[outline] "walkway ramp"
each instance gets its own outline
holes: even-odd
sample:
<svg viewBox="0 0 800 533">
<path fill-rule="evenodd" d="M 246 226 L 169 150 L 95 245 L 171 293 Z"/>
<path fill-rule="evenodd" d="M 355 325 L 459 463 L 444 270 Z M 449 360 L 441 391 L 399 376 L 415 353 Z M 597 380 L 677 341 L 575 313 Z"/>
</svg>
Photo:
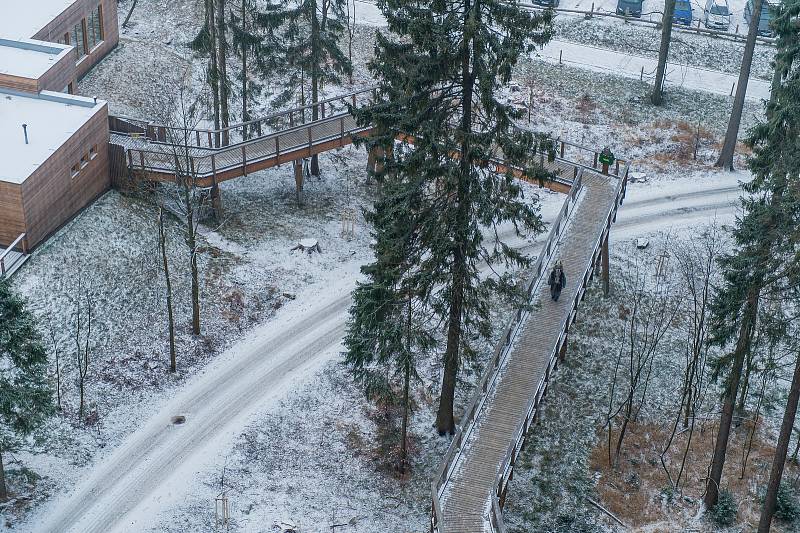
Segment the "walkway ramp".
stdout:
<svg viewBox="0 0 800 533">
<path fill-rule="evenodd" d="M 515 461 L 530 426 L 533 422 L 551 376 L 564 352 L 568 330 L 574 319 L 587 285 L 600 261 L 617 208 L 623 197 L 628 167 L 618 178 L 587 170 L 581 172 L 567 198 L 534 271 L 535 276 L 529 287 L 532 309 L 518 311 L 508 327 L 479 385 L 479 391 L 468 408 L 433 486 L 432 530 L 441 533 L 476 533 L 484 531 L 505 531 L 502 519 L 502 506 Z M 546 279 L 556 259 L 563 261 L 567 284 L 558 302 L 552 301 Z"/>
</svg>

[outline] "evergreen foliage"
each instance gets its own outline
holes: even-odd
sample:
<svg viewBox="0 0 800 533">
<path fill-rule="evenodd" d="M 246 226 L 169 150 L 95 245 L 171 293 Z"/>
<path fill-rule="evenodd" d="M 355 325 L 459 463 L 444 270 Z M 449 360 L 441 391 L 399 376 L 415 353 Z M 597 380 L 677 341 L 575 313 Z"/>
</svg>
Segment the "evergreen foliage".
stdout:
<svg viewBox="0 0 800 533">
<path fill-rule="evenodd" d="M 302 105 L 317 102 L 324 83 L 340 83 L 342 75 L 348 74 L 353 67 L 339 45 L 346 31 L 346 2 L 342 0 L 269 0 L 261 6 L 260 12 L 255 18 L 254 23 L 264 37 L 260 53 L 263 71 L 276 75 L 281 79 L 281 89 L 276 99 L 276 106 L 299 98 Z"/>
<path fill-rule="evenodd" d="M 713 377 L 724 377 L 722 413 L 705 501 L 710 508 L 716 501 L 716 488 L 721 480 L 734 402 L 741 389 L 739 385 L 744 361 L 754 350 L 754 338 L 768 339 L 773 344 L 786 335 L 785 320 L 771 308 L 768 313 L 760 313 L 760 307 L 765 303 L 785 299 L 787 281 L 796 278 L 788 286 L 795 286 L 798 272 L 800 213 L 798 198 L 800 190 L 800 114 L 796 104 L 800 91 L 800 80 L 795 60 L 798 51 L 796 22 L 799 2 L 794 1 L 792 7 L 786 7 L 776 21 L 779 34 L 776 62 L 780 72 L 766 108 L 766 120 L 753 129 L 746 142 L 754 152 L 748 162 L 753 180 L 740 186 L 748 195 L 741 199 L 743 215 L 737 219 L 733 232 L 734 249 L 720 260 L 724 281 L 717 289 L 712 303 L 711 342 L 722 348 L 735 345 L 732 351 L 724 353 L 712 362 Z M 760 316 L 772 317 L 762 323 Z"/>
<path fill-rule="evenodd" d="M 6 498 L 6 490 L 2 462 L 2 451 L 13 448 L 18 437 L 25 436 L 34 430 L 53 411 L 51 390 L 47 382 L 47 355 L 36 328 L 34 317 L 25 307 L 24 301 L 12 292 L 7 280 L 0 280 L 0 501 Z"/>
<path fill-rule="evenodd" d="M 735 524 L 738 507 L 733 495 L 728 489 L 723 489 L 719 491 L 719 496 L 717 504 L 709 510 L 709 515 L 713 522 L 725 527 Z"/>
<path fill-rule="evenodd" d="M 264 37 L 256 26 L 255 21 L 259 14 L 254 0 L 240 0 L 239 9 L 232 9 L 229 24 L 233 52 L 240 62 L 240 83 L 242 111 L 241 116 L 242 123 L 252 119 L 251 113 L 252 107 L 263 88 L 252 74 L 263 69 L 259 60 Z M 249 131 L 245 128 L 243 134 L 246 139 L 249 135 Z"/>
<path fill-rule="evenodd" d="M 528 257 L 503 243 L 498 226 L 507 222 L 517 230 L 539 231 L 543 228 L 534 199 L 525 199 L 512 174 L 498 175 L 485 165 L 497 157 L 528 171 L 528 175 L 541 177 L 546 174 L 532 156 L 539 138 L 513 126 L 522 113 L 497 98 L 501 87 L 511 81 L 512 71 L 521 55 L 548 41 L 551 34 L 551 11 L 533 13 L 497 0 L 468 0 L 421 2 L 414 0 L 382 0 L 378 3 L 386 18 L 391 35 L 378 34 L 375 56 L 368 67 L 379 81 L 378 102 L 356 114 L 361 123 L 374 125 L 378 133 L 367 144 L 384 150 L 377 174 L 384 198 L 375 205 L 374 223 L 386 226 L 377 228 L 376 262 L 365 273 L 372 273 L 370 283 L 379 283 L 374 274 L 391 267 L 380 251 L 399 245 L 397 235 L 413 235 L 415 260 L 406 273 L 405 294 L 411 294 L 432 323 L 447 325 L 443 383 L 437 427 L 440 433 L 454 432 L 453 407 L 454 390 L 460 361 L 473 357 L 477 339 L 491 335 L 488 298 L 493 291 L 514 291 L 509 276 L 493 276 L 482 280 L 478 270 L 482 262 L 529 265 Z M 385 344 L 390 326 L 372 328 L 378 337 L 372 344 Z M 363 303 L 357 299 L 351 316 L 356 323 L 364 319 Z M 387 204 L 404 213 L 402 217 L 381 216 Z M 406 134 L 414 143 L 395 146 L 395 140 Z"/>
<path fill-rule="evenodd" d="M 778 489 L 775 512 L 775 517 L 785 522 L 794 522 L 800 515 L 800 502 L 797 498 L 795 492 L 786 483 L 782 483 Z"/>
</svg>

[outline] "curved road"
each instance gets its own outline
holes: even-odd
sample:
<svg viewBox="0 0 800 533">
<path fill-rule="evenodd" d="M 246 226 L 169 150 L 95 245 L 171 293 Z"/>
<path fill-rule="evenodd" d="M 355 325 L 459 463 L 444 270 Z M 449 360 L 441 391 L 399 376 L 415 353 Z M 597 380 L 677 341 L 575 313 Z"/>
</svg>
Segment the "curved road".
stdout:
<svg viewBox="0 0 800 533">
<path fill-rule="evenodd" d="M 52 502 L 40 512 L 41 522 L 32 525 L 35 532 L 102 533 L 137 530 L 130 512 L 146 502 L 149 495 L 165 484 L 178 469 L 200 462 L 235 437 L 251 415 L 268 399 L 286 392 L 296 379 L 336 356 L 344 331 L 350 299 L 348 288 L 344 285 L 337 295 L 324 302 L 315 302 L 309 311 L 285 312 L 235 348 L 231 354 L 223 355 L 201 374 L 190 380 L 173 398 L 131 435 L 109 456 L 99 462 L 71 493 Z M 611 235 L 626 236 L 678 222 L 709 220 L 713 216 L 731 218 L 737 208 L 738 187 L 725 187 L 636 200 L 637 195 L 648 192 L 648 188 L 632 187 Z M 172 425 L 171 418 L 178 414 L 187 416 L 183 425 Z M 534 242 L 523 245 L 523 249 L 534 251 L 539 244 Z"/>
</svg>

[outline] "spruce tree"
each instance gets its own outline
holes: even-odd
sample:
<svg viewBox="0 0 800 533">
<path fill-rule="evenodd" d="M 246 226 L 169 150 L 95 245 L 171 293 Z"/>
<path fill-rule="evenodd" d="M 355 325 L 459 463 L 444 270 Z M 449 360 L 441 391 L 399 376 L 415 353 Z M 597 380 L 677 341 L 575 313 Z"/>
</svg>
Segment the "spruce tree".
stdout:
<svg viewBox="0 0 800 533">
<path fill-rule="evenodd" d="M 509 81 L 520 56 L 549 40 L 551 33 L 551 12 L 533 13 L 499 0 L 466 0 L 422 2 L 415 0 L 382 0 L 378 3 L 386 18 L 391 35 L 377 34 L 376 54 L 369 67 L 379 82 L 379 102 L 358 114 L 359 122 L 373 124 L 378 133 L 368 142 L 385 153 L 377 178 L 384 188 L 408 203 L 407 211 L 419 214 L 415 222 L 421 251 L 410 292 L 422 300 L 424 308 L 445 325 L 442 386 L 436 426 L 440 434 L 455 432 L 453 409 L 456 382 L 461 361 L 473 357 L 477 341 L 490 335 L 489 297 L 493 291 L 512 289 L 507 276 L 481 279 L 479 264 L 502 262 L 525 266 L 529 259 L 502 242 L 496 227 L 507 222 L 534 231 L 543 227 L 534 201 L 525 201 L 520 187 L 511 175 L 496 175 L 484 163 L 498 157 L 528 169 L 535 142 L 534 135 L 517 130 L 513 124 L 522 114 L 499 100 L 497 93 Z M 413 137 L 413 144 L 395 145 L 395 140 L 402 135 Z M 409 223 L 407 218 L 391 221 L 401 227 Z"/>
<path fill-rule="evenodd" d="M 302 105 L 319 103 L 324 83 L 341 83 L 341 75 L 349 73 L 353 66 L 339 45 L 346 30 L 346 0 L 280 0 L 276 2 L 267 1 L 255 22 L 266 36 L 261 53 L 269 57 L 264 63 L 270 75 L 277 75 L 283 88 L 276 101 L 278 105 L 299 98 Z M 319 176 L 318 157 L 314 155 L 311 161 L 311 174 Z M 312 120 L 320 119 L 320 108 L 314 105 L 311 115 Z"/>
<path fill-rule="evenodd" d="M 766 294 L 780 295 L 776 288 L 797 266 L 798 248 L 798 188 L 800 184 L 800 115 L 795 104 L 800 93 L 794 58 L 797 41 L 779 43 L 777 61 L 783 70 L 785 81 L 777 85 L 766 108 L 766 121 L 754 128 L 747 141 L 755 153 L 748 162 L 754 180 L 741 186 L 750 196 L 742 199 L 744 215 L 737 220 L 733 233 L 736 248 L 721 260 L 725 281 L 716 293 L 712 308 L 713 313 L 712 330 L 714 343 L 723 348 L 735 339 L 735 349 L 716 360 L 713 375 L 724 378 L 722 411 L 705 499 L 708 509 L 716 504 L 721 481 L 731 424 L 745 358 L 752 349 L 753 334 L 759 327 L 757 319 L 760 305 Z M 788 23 L 784 26 L 795 32 L 794 23 Z"/>
<path fill-rule="evenodd" d="M 251 80 L 251 75 L 257 70 L 257 56 L 264 38 L 257 30 L 255 26 L 255 18 L 259 15 L 252 0 L 240 0 L 239 10 L 231 10 L 230 24 L 232 47 L 236 56 L 240 60 L 241 112 L 241 121 L 246 123 L 251 120 L 252 106 L 261 88 Z M 242 131 L 242 136 L 245 140 L 249 138 L 251 133 L 250 128 L 243 126 Z"/>
<path fill-rule="evenodd" d="M 26 309 L 24 301 L 12 292 L 8 280 L 0 280 L 0 502 L 8 499 L 2 453 L 13 447 L 17 438 L 27 435 L 37 427 L 53 410 L 51 390 L 47 382 L 47 354 L 37 331 L 33 315 Z"/>
<path fill-rule="evenodd" d="M 403 410 L 398 461 L 399 470 L 405 474 L 408 466 L 407 433 L 411 407 L 410 389 L 411 381 L 419 379 L 417 361 L 435 345 L 432 327 L 424 322 L 428 313 L 424 308 L 425 299 L 415 292 L 420 286 L 417 277 L 424 274 L 417 268 L 423 248 L 419 246 L 418 220 L 420 216 L 412 207 L 416 202 L 404 195 L 421 193 L 419 189 L 405 188 L 403 183 L 387 184 L 375 210 L 367 213 L 366 218 L 373 226 L 375 262 L 362 268 L 367 280 L 359 283 L 353 295 L 353 303 L 345 342 L 346 352 L 345 361 L 357 383 L 361 385 L 369 398 L 391 404 L 396 404 L 395 391 L 399 380 L 402 393 L 401 405 Z M 405 220 L 407 224 L 397 224 L 396 220 Z"/>
<path fill-rule="evenodd" d="M 800 293 L 797 288 L 800 284 L 800 247 L 797 240 L 800 235 L 800 198 L 797 191 L 800 186 L 800 111 L 796 105 L 800 92 L 800 0 L 790 0 L 777 7 L 778 15 L 773 22 L 777 37 L 776 69 L 777 74 L 770 100 L 767 105 L 767 120 L 756 128 L 751 140 L 755 153 L 750 167 L 759 175 L 768 175 L 768 179 L 779 182 L 786 191 L 781 199 L 782 217 L 785 222 L 779 230 L 786 232 L 787 248 L 777 255 L 783 260 L 777 272 L 787 274 L 780 279 L 776 297 L 796 301 Z M 800 397 L 800 356 L 795 363 L 794 372 L 759 523 L 759 533 L 768 532 L 774 513 L 790 439 Z M 796 347 L 790 352 L 798 353 Z"/>
</svg>

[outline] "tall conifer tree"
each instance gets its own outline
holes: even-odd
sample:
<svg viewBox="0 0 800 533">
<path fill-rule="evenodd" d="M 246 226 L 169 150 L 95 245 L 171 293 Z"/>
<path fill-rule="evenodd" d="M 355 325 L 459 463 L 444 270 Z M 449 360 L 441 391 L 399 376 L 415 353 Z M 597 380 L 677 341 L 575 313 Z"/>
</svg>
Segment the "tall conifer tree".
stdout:
<svg viewBox="0 0 800 533">
<path fill-rule="evenodd" d="M 497 176 L 484 163 L 496 157 L 527 168 L 535 143 L 534 136 L 515 129 L 514 122 L 521 114 L 498 99 L 498 91 L 511 80 L 512 72 L 521 55 L 548 41 L 551 34 L 551 12 L 533 13 L 498 0 L 382 0 L 378 3 L 386 18 L 391 35 L 378 34 L 375 58 L 369 65 L 380 84 L 379 103 L 358 114 L 360 122 L 373 124 L 379 133 L 369 143 L 382 148 L 385 155 L 378 178 L 383 185 L 383 194 L 393 194 L 418 216 L 385 221 L 402 227 L 413 222 L 420 249 L 411 293 L 423 302 L 422 307 L 446 325 L 441 394 L 436 426 L 440 434 L 454 433 L 453 403 L 460 361 L 472 357 L 478 338 L 491 335 L 488 297 L 493 290 L 510 289 L 507 277 L 480 279 L 479 263 L 509 262 L 526 266 L 528 259 L 499 240 L 497 226 L 506 222 L 535 231 L 543 227 L 535 203 L 523 199 L 521 189 L 511 175 Z M 414 143 L 395 147 L 395 139 L 406 134 Z M 378 247 L 384 234 L 378 231 Z"/>
<path fill-rule="evenodd" d="M 2 453 L 12 447 L 17 437 L 27 435 L 52 412 L 52 392 L 47 382 L 47 355 L 35 326 L 34 316 L 25 308 L 23 300 L 14 294 L 6 280 L 0 280 L 0 503 L 8 499 Z"/>
<path fill-rule="evenodd" d="M 787 246 L 777 254 L 782 263 L 776 272 L 787 274 L 778 283 L 775 296 L 780 300 L 797 301 L 800 283 L 800 247 L 797 243 L 800 236 L 800 158 L 800 110 L 796 107 L 800 93 L 800 0 L 788 0 L 777 7 L 778 15 L 772 23 L 777 35 L 775 64 L 776 74 L 766 112 L 767 120 L 755 129 L 750 142 L 755 151 L 750 166 L 759 181 L 778 183 L 785 191 L 781 198 L 782 224 L 777 230 L 786 233 Z M 769 532 L 776 505 L 777 497 L 800 396 L 800 357 L 796 357 L 794 372 L 759 523 L 759 533 Z M 783 335 L 794 337 L 794 332 L 787 328 Z M 786 319 L 787 323 L 794 325 L 792 319 Z M 789 351 L 797 354 L 796 346 Z"/>
<path fill-rule="evenodd" d="M 745 358 L 752 348 L 754 332 L 760 327 L 757 320 L 760 303 L 766 294 L 780 297 L 779 284 L 796 269 L 800 251 L 797 247 L 800 215 L 800 116 L 796 104 L 800 91 L 794 57 L 797 53 L 797 6 L 792 18 L 783 20 L 783 38 L 779 40 L 776 61 L 785 81 L 776 84 L 766 109 L 766 121 L 754 128 L 747 142 L 755 152 L 748 162 L 754 180 L 741 186 L 750 196 L 742 200 L 744 215 L 737 221 L 733 234 L 736 249 L 721 260 L 725 281 L 714 296 L 712 325 L 713 341 L 724 348 L 736 340 L 733 350 L 717 360 L 714 369 L 715 375 L 724 377 L 722 413 L 705 497 L 705 506 L 710 507 L 716 504 L 722 476 L 733 414 Z"/>
<path fill-rule="evenodd" d="M 346 31 L 346 0 L 270 0 L 263 6 L 261 14 L 257 17 L 256 22 L 268 37 L 264 43 L 261 54 L 271 56 L 265 65 L 281 78 L 282 91 L 277 103 L 294 100 L 299 95 L 302 104 L 314 104 L 320 101 L 320 95 L 325 83 L 341 83 L 341 76 L 350 73 L 352 66 L 347 56 L 339 45 Z M 314 155 L 311 162 L 311 174 L 319 175 L 318 157 Z M 321 118 L 319 106 L 314 106 L 311 114 L 312 121 Z"/>
</svg>

